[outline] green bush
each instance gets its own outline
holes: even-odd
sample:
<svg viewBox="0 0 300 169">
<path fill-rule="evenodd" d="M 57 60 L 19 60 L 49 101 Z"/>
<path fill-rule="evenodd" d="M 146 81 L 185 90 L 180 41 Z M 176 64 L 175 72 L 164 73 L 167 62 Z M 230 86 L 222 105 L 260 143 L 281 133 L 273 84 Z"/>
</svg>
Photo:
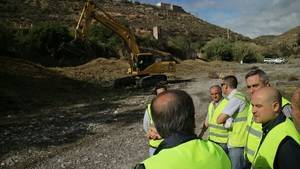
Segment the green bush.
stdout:
<svg viewBox="0 0 300 169">
<path fill-rule="evenodd" d="M 165 48 L 170 49 L 176 51 L 175 53 L 172 53 L 176 56 L 182 59 L 185 59 L 192 58 L 195 53 L 199 50 L 202 45 L 202 44 L 195 39 L 190 35 L 185 36 L 181 35 L 176 36 L 170 37 L 167 40 L 166 45 L 167 47 Z"/>
<path fill-rule="evenodd" d="M 124 44 L 121 38 L 121 37 L 111 30 L 102 25 L 93 25 L 88 33 L 87 37 L 89 41 L 90 41 L 97 46 L 98 49 L 97 55 L 106 57 L 111 56 L 116 56 L 118 51 L 123 48 L 124 48 Z M 102 50 L 99 51 L 99 48 L 100 49 Z M 99 52 L 102 51 L 102 53 Z"/>
<path fill-rule="evenodd" d="M 30 29 L 18 30 L 15 35 L 16 47 L 18 49 L 17 54 L 18 55 L 25 57 L 29 59 L 45 65 L 55 65 L 57 61 L 56 53 L 62 43 L 69 42 L 72 38 L 69 32 L 67 27 L 62 25 L 58 23 L 43 22 L 38 24 L 34 26 Z"/>
<path fill-rule="evenodd" d="M 234 60 L 240 62 L 238 61 L 242 61 L 246 63 L 252 63 L 257 62 L 257 55 L 258 55 L 254 48 L 248 43 L 243 42 L 239 41 L 234 43 L 233 42 L 232 51 L 232 55 Z"/>
<path fill-rule="evenodd" d="M 164 43 L 163 45 L 162 41 L 157 40 L 151 37 L 137 37 L 137 41 L 139 45 L 139 46 L 147 48 L 158 49 L 162 49 L 164 47 Z"/>
<path fill-rule="evenodd" d="M 232 45 L 229 40 L 222 38 L 215 38 L 207 43 L 203 48 L 203 50 L 206 54 L 208 60 L 219 60 L 232 61 L 233 59 L 232 53 L 231 48 L 232 50 Z"/>
<path fill-rule="evenodd" d="M 12 50 L 13 52 L 13 44 L 14 46 L 13 37 L 14 36 L 12 30 L 8 27 L 6 23 L 4 23 L 0 22 L 0 50 L 1 48 L 0 53 L 0 55 L 4 55 L 7 56 L 11 55 Z"/>
</svg>

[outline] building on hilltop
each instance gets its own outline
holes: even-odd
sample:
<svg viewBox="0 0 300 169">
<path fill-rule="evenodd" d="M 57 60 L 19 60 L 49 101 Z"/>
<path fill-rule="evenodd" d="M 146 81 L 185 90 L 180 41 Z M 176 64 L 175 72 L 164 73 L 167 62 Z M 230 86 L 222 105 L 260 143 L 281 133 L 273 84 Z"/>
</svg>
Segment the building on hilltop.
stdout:
<svg viewBox="0 0 300 169">
<path fill-rule="evenodd" d="M 156 4 L 156 6 L 160 8 L 165 10 L 169 10 L 177 12 L 185 12 L 184 9 L 180 6 L 172 4 L 159 2 L 159 3 Z"/>
</svg>

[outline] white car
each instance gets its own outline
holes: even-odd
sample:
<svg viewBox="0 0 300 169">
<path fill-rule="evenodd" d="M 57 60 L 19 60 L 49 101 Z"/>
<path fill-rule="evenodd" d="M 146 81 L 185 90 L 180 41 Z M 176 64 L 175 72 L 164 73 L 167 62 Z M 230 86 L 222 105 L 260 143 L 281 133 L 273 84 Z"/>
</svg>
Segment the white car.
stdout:
<svg viewBox="0 0 300 169">
<path fill-rule="evenodd" d="M 264 58 L 264 63 L 273 64 L 283 64 L 287 62 L 287 59 L 283 58 Z"/>
</svg>

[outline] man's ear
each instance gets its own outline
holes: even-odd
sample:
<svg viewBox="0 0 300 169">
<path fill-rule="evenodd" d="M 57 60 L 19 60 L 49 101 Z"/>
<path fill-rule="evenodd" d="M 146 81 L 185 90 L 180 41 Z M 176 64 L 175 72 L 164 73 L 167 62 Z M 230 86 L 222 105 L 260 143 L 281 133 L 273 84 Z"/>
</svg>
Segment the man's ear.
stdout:
<svg viewBox="0 0 300 169">
<path fill-rule="evenodd" d="M 274 102 L 272 103 L 274 104 L 272 104 L 274 112 L 279 112 L 280 110 L 280 104 L 276 101 Z"/>
</svg>

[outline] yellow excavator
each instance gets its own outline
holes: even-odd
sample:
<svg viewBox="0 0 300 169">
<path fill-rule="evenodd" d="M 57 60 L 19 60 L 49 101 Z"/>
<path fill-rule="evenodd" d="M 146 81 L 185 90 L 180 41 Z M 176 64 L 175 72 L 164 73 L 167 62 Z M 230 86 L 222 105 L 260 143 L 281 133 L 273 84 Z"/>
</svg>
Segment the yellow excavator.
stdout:
<svg viewBox="0 0 300 169">
<path fill-rule="evenodd" d="M 168 76 L 174 74 L 176 68 L 176 64 L 169 53 L 155 50 L 146 53 L 142 53 L 138 45 L 134 34 L 127 28 L 119 23 L 110 15 L 102 9 L 96 6 L 95 2 L 91 0 L 88 0 L 84 5 L 76 27 L 75 34 L 75 39 L 84 39 L 92 24 L 92 21 L 95 20 L 99 22 L 108 28 L 112 30 L 121 37 L 124 41 L 128 49 L 131 56 L 129 60 L 130 67 L 128 68 L 128 72 L 130 76 L 115 80 L 114 83 L 114 87 L 122 87 L 132 85 L 137 85 L 141 87 L 151 86 L 161 81 L 168 81 Z"/>
</svg>

